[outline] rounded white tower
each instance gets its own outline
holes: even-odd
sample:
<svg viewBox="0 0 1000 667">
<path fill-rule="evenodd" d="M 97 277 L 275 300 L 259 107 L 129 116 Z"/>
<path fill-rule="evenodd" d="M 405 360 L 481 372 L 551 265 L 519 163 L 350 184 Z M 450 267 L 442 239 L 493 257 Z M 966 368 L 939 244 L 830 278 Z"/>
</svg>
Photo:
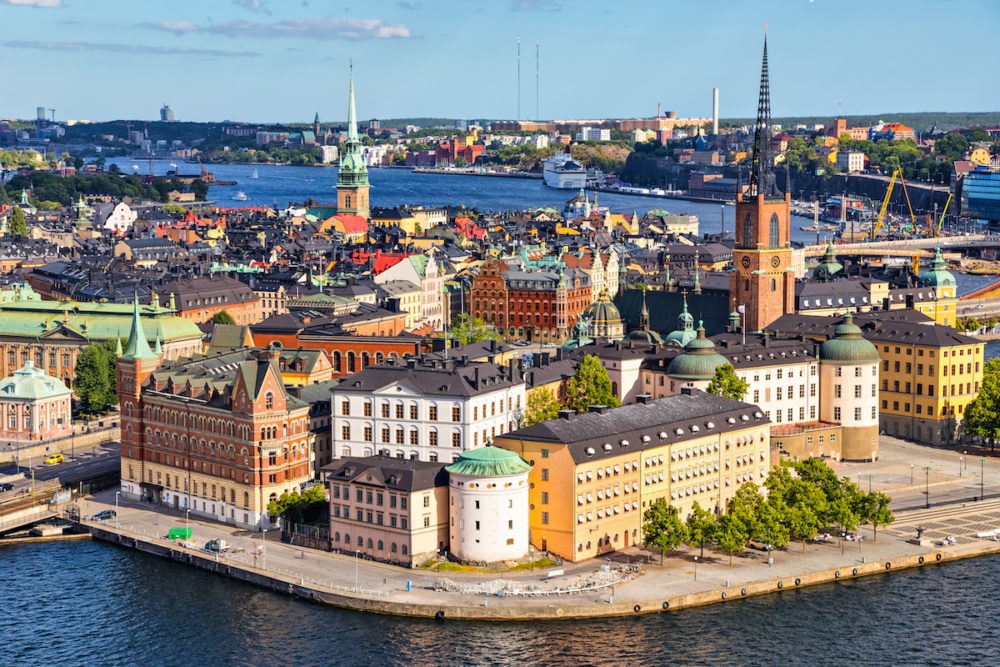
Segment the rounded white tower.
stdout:
<svg viewBox="0 0 1000 667">
<path fill-rule="evenodd" d="M 529 544 L 529 526 L 528 475 L 532 467 L 513 452 L 491 446 L 464 452 L 457 461 L 445 468 L 449 474 L 449 536 L 451 553 L 460 561 L 489 562 L 519 559 L 527 553 Z"/>
<path fill-rule="evenodd" d="M 847 312 L 842 323 L 836 327 L 834 337 L 826 341 L 820 348 L 820 378 L 821 388 L 820 417 L 822 421 L 841 424 L 844 428 L 840 448 L 842 460 L 864 461 L 877 459 L 878 447 L 878 389 L 880 357 L 874 345 L 863 338 L 861 329 L 853 323 L 853 316 Z"/>
</svg>

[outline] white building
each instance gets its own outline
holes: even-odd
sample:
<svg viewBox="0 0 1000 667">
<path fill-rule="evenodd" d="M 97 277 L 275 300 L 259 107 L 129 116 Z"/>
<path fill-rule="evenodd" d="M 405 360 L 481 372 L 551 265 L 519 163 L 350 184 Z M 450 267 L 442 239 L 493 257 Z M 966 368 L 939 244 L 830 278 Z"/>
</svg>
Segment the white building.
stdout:
<svg viewBox="0 0 1000 667">
<path fill-rule="evenodd" d="M 334 145 L 320 145 L 319 147 L 321 155 L 321 160 L 323 164 L 331 164 L 337 162 L 339 155 L 338 147 Z"/>
<path fill-rule="evenodd" d="M 411 359 L 372 365 L 345 379 L 332 390 L 332 448 L 334 458 L 388 454 L 397 458 L 447 462 L 457 460 L 462 452 L 484 446 L 497 436 L 517 428 L 525 406 L 525 384 L 512 366 L 500 366 L 490 363 L 470 363 L 467 357 L 446 359 Z"/>
<path fill-rule="evenodd" d="M 532 467 L 514 452 L 490 446 L 463 453 L 454 463 L 445 468 L 449 475 L 449 539 L 451 555 L 460 560 L 485 563 L 519 559 L 527 553 L 529 545 L 529 490 L 528 475 Z"/>
<path fill-rule="evenodd" d="M 864 167 L 865 155 L 861 151 L 847 150 L 837 152 L 836 161 L 836 166 L 840 169 L 852 173 L 863 171 Z"/>
<path fill-rule="evenodd" d="M 122 234 L 130 230 L 137 218 L 137 212 L 132 210 L 128 205 L 123 202 L 118 202 L 103 223 L 103 228 L 116 233 Z"/>
<path fill-rule="evenodd" d="M 579 141 L 610 141 L 610 129 L 605 129 L 588 127 L 584 127 L 576 134 L 576 139 Z"/>
<path fill-rule="evenodd" d="M 380 286 L 397 281 L 402 281 L 418 285 L 420 293 L 418 307 L 414 309 L 413 317 L 407 317 L 406 328 L 410 330 L 423 325 L 429 325 L 440 331 L 443 326 L 443 277 L 440 272 L 438 262 L 426 255 L 412 255 L 375 276 L 373 281 Z"/>
</svg>

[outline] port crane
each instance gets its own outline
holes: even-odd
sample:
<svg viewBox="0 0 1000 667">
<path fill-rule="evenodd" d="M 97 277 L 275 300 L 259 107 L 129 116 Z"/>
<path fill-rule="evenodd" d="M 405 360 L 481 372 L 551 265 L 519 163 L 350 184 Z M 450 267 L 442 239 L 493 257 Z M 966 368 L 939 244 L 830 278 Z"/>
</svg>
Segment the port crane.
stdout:
<svg viewBox="0 0 1000 667">
<path fill-rule="evenodd" d="M 874 224 L 870 239 L 872 241 L 876 240 L 884 225 L 888 207 L 892 194 L 897 177 L 902 186 L 908 209 L 911 222 L 915 229 L 916 223 L 906 187 L 905 179 L 903 177 L 901 169 L 896 169 L 893 173 L 891 178 L 877 218 Z"/>
</svg>

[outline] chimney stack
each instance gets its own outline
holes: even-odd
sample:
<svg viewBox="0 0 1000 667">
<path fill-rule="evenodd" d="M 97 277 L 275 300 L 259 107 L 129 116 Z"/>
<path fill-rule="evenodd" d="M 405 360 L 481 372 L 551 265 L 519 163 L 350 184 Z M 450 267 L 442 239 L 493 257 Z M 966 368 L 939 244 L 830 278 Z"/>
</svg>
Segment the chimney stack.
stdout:
<svg viewBox="0 0 1000 667">
<path fill-rule="evenodd" d="M 559 418 L 566 420 L 573 420 L 575 413 L 575 411 L 571 409 L 563 409 L 558 412 Z"/>
</svg>

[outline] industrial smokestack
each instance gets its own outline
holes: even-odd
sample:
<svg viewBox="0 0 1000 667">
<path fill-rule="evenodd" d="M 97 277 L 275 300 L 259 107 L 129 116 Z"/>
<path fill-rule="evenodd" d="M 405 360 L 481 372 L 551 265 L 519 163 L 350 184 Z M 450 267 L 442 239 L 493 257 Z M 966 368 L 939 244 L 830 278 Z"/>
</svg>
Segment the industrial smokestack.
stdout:
<svg viewBox="0 0 1000 667">
<path fill-rule="evenodd" d="M 719 90 L 716 86 L 713 90 L 713 100 L 712 123 L 712 135 L 718 135 L 719 102 Z"/>
</svg>

